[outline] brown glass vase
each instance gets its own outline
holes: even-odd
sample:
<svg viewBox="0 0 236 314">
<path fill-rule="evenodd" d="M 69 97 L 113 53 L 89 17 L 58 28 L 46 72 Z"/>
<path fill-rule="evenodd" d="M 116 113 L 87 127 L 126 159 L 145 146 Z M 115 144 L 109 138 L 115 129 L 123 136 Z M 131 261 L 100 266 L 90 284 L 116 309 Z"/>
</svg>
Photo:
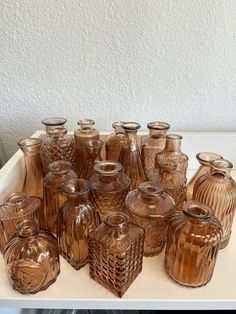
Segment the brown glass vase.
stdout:
<svg viewBox="0 0 236 314">
<path fill-rule="evenodd" d="M 200 201 L 212 208 L 214 215 L 218 218 L 222 225 L 223 230 L 223 234 L 220 248 L 222 249 L 228 245 L 230 239 L 232 228 L 233 221 L 236 208 L 236 184 L 232 177 L 230 176 L 230 172 L 233 167 L 232 163 L 230 161 L 223 159 L 219 159 L 210 162 L 212 169 L 212 171 L 206 176 L 201 177 L 196 181 L 193 192 L 193 199 Z"/>
<path fill-rule="evenodd" d="M 130 218 L 131 221 L 141 227 L 145 230 L 144 247 L 144 256 L 153 256 L 159 254 L 163 249 L 166 242 L 167 234 L 170 218 L 173 213 L 175 209 L 175 204 L 173 199 L 168 193 L 164 192 L 162 187 L 155 185 L 150 182 L 144 182 L 140 184 L 138 189 L 132 191 L 127 195 L 126 202 L 126 212 Z"/>
<path fill-rule="evenodd" d="M 79 179 L 74 179 L 68 181 L 64 184 L 62 190 L 68 200 L 60 207 L 57 220 L 57 235 L 60 254 L 77 270 L 84 266 L 88 260 L 88 237 L 90 232 L 91 232 L 99 225 L 100 221 L 99 215 L 93 207 L 91 203 L 88 199 L 90 189 L 90 185 L 87 180 Z"/>
<path fill-rule="evenodd" d="M 43 170 L 41 162 L 40 153 L 42 142 L 41 138 L 27 138 L 18 142 L 19 147 L 20 147 L 24 154 L 25 170 L 25 177 L 23 186 L 22 191 L 26 193 L 31 196 L 35 196 L 43 198 Z"/>
<path fill-rule="evenodd" d="M 125 204 L 125 199 L 129 190 L 130 184 L 130 180 L 128 176 L 122 172 L 122 166 L 120 163 L 113 161 L 103 161 L 97 164 L 96 164 L 94 168 L 95 172 L 89 179 L 91 187 L 91 200 L 96 209 L 99 213 L 101 220 L 103 220 L 109 214 L 113 212 L 123 211 Z"/>
<path fill-rule="evenodd" d="M 101 223 L 91 234 L 89 240 L 89 269 L 90 277 L 92 278 L 119 297 L 121 297 L 133 282 L 142 269 L 143 253 L 144 230 L 136 225 L 129 222 L 128 217 L 122 213 L 114 213 L 107 216 L 104 222 Z"/>
<path fill-rule="evenodd" d="M 46 222 L 46 227 L 52 232 L 56 235 L 57 227 L 56 223 L 58 211 L 60 207 L 66 200 L 66 196 L 62 191 L 62 187 L 68 180 L 78 178 L 75 172 L 71 170 L 72 166 L 71 162 L 67 161 L 55 161 L 48 166 L 49 171 L 47 175 L 45 176 L 44 181 L 44 214 Z"/>
<path fill-rule="evenodd" d="M 102 161 L 101 152 L 102 149 L 104 145 L 104 142 L 100 140 L 87 140 L 89 141 L 85 141 L 84 145 L 85 145 L 87 153 L 87 159 L 85 164 L 82 170 L 81 174 L 81 178 L 85 179 L 87 180 L 94 172 L 94 166 L 101 161 Z"/>
<path fill-rule="evenodd" d="M 87 158 L 87 151 L 84 144 L 86 140 L 99 140 L 99 132 L 94 127 L 95 121 L 91 119 L 83 119 L 78 121 L 79 129 L 75 130 L 74 134 L 75 142 L 76 165 L 76 172 L 79 178 L 81 175 L 82 171 L 85 166 Z"/>
<path fill-rule="evenodd" d="M 199 167 L 190 180 L 187 185 L 186 200 L 191 200 L 193 196 L 193 192 L 194 186 L 199 177 L 203 176 L 204 175 L 208 175 L 211 171 L 212 168 L 211 167 L 210 162 L 216 160 L 216 159 L 220 159 L 224 158 L 220 155 L 216 153 L 210 152 L 201 152 L 196 155 L 197 160 L 199 161 L 200 165 Z"/>
<path fill-rule="evenodd" d="M 124 121 L 117 121 L 113 123 L 112 126 L 114 128 L 114 132 L 112 134 L 108 135 L 105 143 L 106 149 L 106 160 L 111 160 L 118 161 L 120 153 L 121 150 L 125 139 L 125 135 L 124 130 L 122 127 L 122 126 L 124 123 Z"/>
<path fill-rule="evenodd" d="M 181 146 L 182 136 L 178 134 L 167 134 L 166 138 L 166 142 L 164 150 L 156 154 L 155 159 L 155 168 L 158 168 L 160 163 L 165 161 L 169 162 L 170 161 L 175 162 L 177 165 L 177 170 L 181 172 L 186 176 L 188 165 L 188 156 L 184 153 L 181 150 Z"/>
<path fill-rule="evenodd" d="M 171 217 L 168 233 L 164 264 L 165 264 L 165 269 L 172 279 L 183 285 L 193 287 L 199 287 L 208 283 L 212 277 L 219 248 L 222 235 L 222 228 L 220 222 L 212 213 L 210 208 L 201 202 L 189 201 L 183 205 L 183 211 L 178 211 Z"/>
<path fill-rule="evenodd" d="M 40 222 L 41 225 L 44 221 L 43 217 L 44 218 L 42 210 L 42 202 L 40 198 L 36 197 L 29 197 L 24 193 L 18 192 L 20 193 L 14 193 L 10 194 L 7 198 L 5 198 L 4 202 L 0 207 L 0 249 L 3 254 L 6 243 L 13 237 L 16 232 L 16 226 L 19 221 L 23 219 L 32 218 L 30 217 L 37 218 Z"/>
<path fill-rule="evenodd" d="M 7 243 L 4 254 L 4 260 L 9 280 L 13 288 L 24 294 L 33 294 L 46 289 L 53 283 L 55 282 L 60 270 L 58 249 L 57 248 L 57 240 L 48 230 L 40 229 L 36 219 L 24 219 L 17 224 L 17 234 Z"/>
<path fill-rule="evenodd" d="M 145 173 L 147 177 L 147 175 L 150 170 L 154 169 L 155 165 L 155 155 L 160 152 L 164 150 L 165 146 L 166 138 L 167 131 L 169 130 L 170 126 L 168 123 L 160 121 L 155 121 L 147 124 L 147 127 L 149 131 L 149 134 L 147 135 L 142 136 L 141 141 L 141 155 Z"/>
<path fill-rule="evenodd" d="M 125 132 L 125 140 L 121 150 L 119 158 L 119 162 L 123 165 L 123 172 L 128 175 L 131 180 L 130 190 L 137 189 L 140 183 L 145 181 L 146 179 L 142 163 L 141 156 L 137 140 L 137 132 L 140 127 L 140 124 L 133 122 L 125 122 L 122 126 Z"/>
</svg>

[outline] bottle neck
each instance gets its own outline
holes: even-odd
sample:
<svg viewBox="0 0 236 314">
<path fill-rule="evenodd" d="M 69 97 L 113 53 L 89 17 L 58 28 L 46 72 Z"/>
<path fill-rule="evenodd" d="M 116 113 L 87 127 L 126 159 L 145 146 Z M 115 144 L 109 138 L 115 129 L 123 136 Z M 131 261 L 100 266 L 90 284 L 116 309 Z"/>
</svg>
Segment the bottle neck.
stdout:
<svg viewBox="0 0 236 314">
<path fill-rule="evenodd" d="M 172 152 L 176 152 L 181 153 L 181 139 L 174 139 L 166 138 L 166 140 L 165 151 Z"/>
<path fill-rule="evenodd" d="M 20 238 L 26 238 L 30 237 L 35 236 L 38 234 L 39 230 L 39 225 L 37 220 L 33 218 L 31 219 L 27 219 L 20 221 L 17 225 L 17 233 Z"/>
</svg>

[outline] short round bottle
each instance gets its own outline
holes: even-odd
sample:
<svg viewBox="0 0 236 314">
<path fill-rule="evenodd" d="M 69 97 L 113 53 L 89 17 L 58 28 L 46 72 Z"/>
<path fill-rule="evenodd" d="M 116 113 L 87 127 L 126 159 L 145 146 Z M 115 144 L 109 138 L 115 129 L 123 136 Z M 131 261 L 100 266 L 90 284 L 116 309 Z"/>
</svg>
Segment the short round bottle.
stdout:
<svg viewBox="0 0 236 314">
<path fill-rule="evenodd" d="M 88 198 L 90 190 L 90 185 L 87 180 L 77 179 L 73 179 L 68 181 L 63 185 L 62 189 L 67 199 L 59 209 L 57 221 L 57 234 L 59 250 L 60 254 L 77 270 L 84 266 L 88 260 L 88 237 L 90 232 L 91 232 L 99 225 L 100 221 L 99 215 L 94 208 Z"/>
<path fill-rule="evenodd" d="M 24 219 L 17 224 L 17 233 L 7 244 L 4 253 L 4 261 L 6 266 L 7 274 L 13 288 L 24 294 L 32 293 L 33 294 L 46 289 L 53 283 L 54 283 L 60 271 L 59 258 L 56 239 L 47 229 L 40 229 L 36 219 Z"/>
<path fill-rule="evenodd" d="M 126 212 L 130 218 L 132 222 L 140 226 L 145 230 L 144 247 L 144 256 L 153 256 L 159 254 L 163 249 L 166 242 L 167 232 L 171 215 L 172 215 L 175 210 L 175 204 L 173 199 L 168 193 L 164 192 L 163 187 L 155 185 L 150 182 L 144 182 L 139 185 L 139 188 L 132 191 L 127 195 L 126 202 Z"/>
<path fill-rule="evenodd" d="M 111 160 L 118 161 L 120 153 L 121 150 L 125 139 L 125 135 L 124 130 L 122 127 L 122 126 L 124 123 L 124 121 L 117 121 L 113 123 L 112 126 L 114 128 L 114 132 L 112 134 L 108 135 L 105 143 L 106 149 L 106 158 L 107 160 Z"/>
<path fill-rule="evenodd" d="M 165 264 L 165 269 L 172 279 L 183 285 L 193 287 L 199 287 L 208 283 L 212 277 L 218 253 L 222 235 L 222 228 L 220 222 L 212 213 L 211 209 L 203 203 L 194 201 L 189 201 L 184 203 L 183 210 L 174 212 L 176 213 L 171 218 L 168 233 L 164 264 Z"/>
</svg>

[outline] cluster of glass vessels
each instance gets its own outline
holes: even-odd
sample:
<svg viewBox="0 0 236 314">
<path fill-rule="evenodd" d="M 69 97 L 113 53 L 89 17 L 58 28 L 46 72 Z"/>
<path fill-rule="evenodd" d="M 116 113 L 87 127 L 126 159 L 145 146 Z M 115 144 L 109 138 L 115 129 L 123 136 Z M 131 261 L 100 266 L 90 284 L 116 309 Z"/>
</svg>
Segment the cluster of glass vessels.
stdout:
<svg viewBox="0 0 236 314">
<path fill-rule="evenodd" d="M 219 250 L 227 246 L 229 242 L 236 205 L 236 185 L 230 174 L 233 164 L 215 152 L 202 152 L 195 155 L 201 166 L 187 183 L 188 156 L 181 150 L 182 135 L 168 132 L 170 126 L 167 122 L 155 121 L 147 124 L 149 133 L 137 138 L 140 123 L 119 121 L 113 123 L 114 132 L 102 140 L 93 120 L 89 119 L 79 120 L 79 127 L 71 136 L 65 127 L 66 119 L 57 117 L 41 120 L 47 131 L 38 138 L 26 138 L 17 143 L 24 154 L 25 168 L 25 176 L 22 191 L 7 196 L 0 208 L 0 250 L 4 257 L 8 276 L 13 288 L 22 293 L 35 293 L 46 288 L 55 281 L 60 272 L 59 255 L 69 262 L 74 269 L 78 270 L 89 263 L 89 276 L 119 297 L 123 295 L 142 270 L 143 256 L 153 257 L 164 251 L 164 269 L 173 280 L 185 286 L 198 287 L 207 284 L 211 279 Z"/>
</svg>

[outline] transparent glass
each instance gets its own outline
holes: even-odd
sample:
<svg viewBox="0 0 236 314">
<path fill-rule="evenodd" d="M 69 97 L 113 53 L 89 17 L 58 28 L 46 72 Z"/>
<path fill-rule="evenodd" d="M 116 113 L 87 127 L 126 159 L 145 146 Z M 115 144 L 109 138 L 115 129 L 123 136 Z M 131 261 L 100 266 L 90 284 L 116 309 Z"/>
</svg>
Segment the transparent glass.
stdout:
<svg viewBox="0 0 236 314">
<path fill-rule="evenodd" d="M 25 167 L 25 177 L 22 191 L 26 193 L 31 196 L 35 196 L 43 198 L 43 170 L 41 162 L 40 153 L 42 142 L 41 138 L 27 138 L 18 142 L 19 147 L 23 151 L 24 155 Z"/>
<path fill-rule="evenodd" d="M 164 150 L 166 141 L 166 136 L 168 129 L 169 131 L 170 126 L 168 123 L 160 121 L 155 121 L 147 124 L 147 128 L 149 129 L 149 134 L 141 137 L 141 155 L 145 173 L 147 177 L 147 175 L 150 170 L 154 169 L 155 165 L 155 155 L 160 152 Z"/>
<path fill-rule="evenodd" d="M 6 243 L 13 237 L 16 232 L 16 225 L 20 220 L 32 217 L 39 219 L 41 226 L 44 221 L 42 206 L 42 202 L 40 198 L 36 197 L 29 197 L 24 193 L 20 192 L 18 193 L 13 193 L 6 197 L 3 204 L 0 207 L 0 249 L 3 254 Z"/>
<path fill-rule="evenodd" d="M 232 177 L 230 176 L 230 172 L 233 167 L 232 163 L 230 161 L 223 159 L 219 159 L 210 162 L 212 170 L 207 176 L 203 176 L 198 179 L 195 184 L 193 194 L 193 199 L 200 201 L 212 208 L 214 215 L 218 218 L 222 225 L 223 229 L 223 234 L 220 248 L 222 249 L 228 245 L 230 239 L 232 228 L 233 221 L 236 208 L 236 184 Z"/>
<path fill-rule="evenodd" d="M 123 165 L 123 172 L 130 177 L 131 181 L 130 190 L 137 189 L 140 183 L 145 181 L 146 179 L 142 163 L 141 156 L 137 140 L 137 132 L 140 127 L 140 124 L 133 122 L 125 122 L 122 126 L 125 132 L 125 140 L 121 150 L 119 158 L 119 162 Z"/>
<path fill-rule="evenodd" d="M 107 216 L 104 222 L 101 223 L 91 234 L 89 238 L 89 269 L 90 277 L 92 278 L 119 297 L 121 297 L 133 282 L 142 269 L 143 256 L 144 230 L 131 222 L 130 224 L 128 217 L 122 213 L 114 213 Z"/>
<path fill-rule="evenodd" d="M 62 189 L 67 199 L 65 203 L 60 207 L 57 222 L 57 235 L 60 254 L 77 270 L 84 266 L 88 260 L 88 237 L 90 232 L 91 232 L 99 225 L 100 221 L 99 215 L 94 208 L 88 198 L 90 187 L 88 180 L 78 179 L 73 179 L 68 181 L 64 184 Z"/>
<path fill-rule="evenodd" d="M 89 141 L 85 141 L 84 145 L 85 145 L 87 153 L 87 159 L 85 164 L 82 170 L 81 174 L 81 178 L 85 179 L 89 179 L 89 178 L 94 172 L 94 166 L 101 161 L 102 161 L 101 152 L 102 149 L 104 145 L 104 142 L 100 140 L 87 140 Z"/>
<path fill-rule="evenodd" d="M 117 121 L 113 123 L 112 126 L 114 128 L 114 132 L 112 134 L 108 135 L 105 143 L 106 149 L 106 158 L 107 160 L 111 160 L 118 161 L 121 149 L 123 145 L 125 139 L 125 135 L 124 130 L 122 127 L 122 126 L 124 123 L 124 121 Z"/>
<path fill-rule="evenodd" d="M 211 171 L 211 167 L 210 162 L 211 161 L 218 159 L 222 159 L 223 157 L 220 155 L 216 153 L 210 152 L 201 152 L 196 155 L 196 157 L 200 164 L 199 168 L 197 170 L 190 180 L 187 185 L 186 200 L 191 200 L 193 196 L 193 191 L 195 183 L 198 179 L 200 177 L 204 175 L 208 175 Z"/>
<path fill-rule="evenodd" d="M 165 161 L 169 162 L 170 161 L 175 162 L 177 165 L 177 170 L 181 172 L 185 175 L 186 175 L 188 166 L 188 156 L 184 153 L 181 150 L 181 146 L 182 136 L 178 134 L 167 134 L 166 138 L 166 142 L 164 150 L 156 154 L 155 159 L 155 168 L 158 168 L 160 163 Z"/>
<path fill-rule="evenodd" d="M 81 127 L 79 129 L 75 130 L 74 134 L 75 142 L 76 165 L 76 171 L 79 178 L 81 175 L 82 170 L 84 167 L 86 163 L 87 157 L 87 152 L 84 143 L 88 140 L 99 140 L 99 132 L 94 127 L 95 121 L 91 119 L 83 119 L 78 121 L 78 125 Z"/>
<path fill-rule="evenodd" d="M 14 289 L 24 294 L 33 294 L 46 289 L 53 283 L 55 282 L 57 277 L 60 272 L 59 257 L 56 238 L 46 229 L 40 229 L 36 219 L 24 219 L 17 224 L 17 234 L 7 243 L 4 255 L 4 260 L 6 267 L 8 277 L 11 284 Z"/>
<path fill-rule="evenodd" d="M 212 213 L 210 208 L 201 202 L 189 201 L 183 205 L 183 210 L 175 212 L 170 221 L 168 232 L 167 242 L 164 262 L 166 271 L 172 279 L 185 286 L 198 287 L 202 286 L 208 283 L 212 277 L 219 248 L 222 235 L 222 229 L 219 221 Z"/>
<path fill-rule="evenodd" d="M 113 212 L 123 211 L 125 204 L 125 199 L 129 191 L 130 183 L 130 179 L 127 175 L 122 172 L 122 166 L 120 163 L 113 161 L 103 161 L 97 164 L 96 164 L 94 168 L 95 172 L 89 179 L 91 187 L 91 200 L 96 209 L 99 213 L 101 220 L 103 220 L 109 214 Z"/>
<path fill-rule="evenodd" d="M 168 193 L 164 192 L 162 187 L 155 185 L 150 182 L 144 182 L 140 184 L 138 189 L 132 191 L 127 195 L 126 202 L 126 212 L 130 218 L 131 221 L 145 230 L 144 247 L 144 256 L 153 256 L 159 254 L 163 249 L 166 242 L 168 226 L 169 224 L 170 218 L 173 213 L 175 209 L 175 204 L 173 199 Z"/>
<path fill-rule="evenodd" d="M 71 179 L 76 179 L 77 177 L 76 173 L 71 170 L 72 166 L 71 162 L 67 161 L 55 161 L 48 166 L 49 171 L 47 175 L 45 176 L 44 181 L 44 214 L 46 222 L 46 227 L 56 235 L 57 228 L 56 224 L 58 211 L 60 207 L 66 200 L 66 196 L 62 191 L 62 187 L 64 183 Z"/>
</svg>

